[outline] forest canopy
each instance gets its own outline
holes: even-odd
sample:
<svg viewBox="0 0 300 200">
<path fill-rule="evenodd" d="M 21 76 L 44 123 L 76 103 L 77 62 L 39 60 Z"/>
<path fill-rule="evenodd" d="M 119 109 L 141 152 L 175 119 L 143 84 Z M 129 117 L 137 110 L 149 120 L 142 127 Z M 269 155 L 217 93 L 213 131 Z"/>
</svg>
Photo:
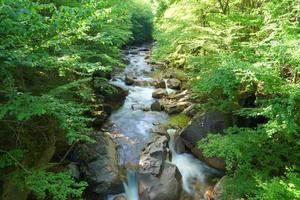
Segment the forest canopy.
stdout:
<svg viewBox="0 0 300 200">
<path fill-rule="evenodd" d="M 63 170 L 65 154 L 69 152 L 69 148 L 79 141 L 93 142 L 89 135 L 92 131 L 90 124 L 94 117 L 87 114 L 91 109 L 99 109 L 104 100 L 100 96 L 112 94 L 115 90 L 108 84 L 107 75 L 114 67 L 123 67 L 122 54 L 122 48 L 129 43 L 137 44 L 152 40 L 152 14 L 150 5 L 143 1 L 131 0 L 125 1 L 110 0 L 0 0 L 0 131 L 0 168 L 1 172 L 0 180 L 2 199 L 26 199 L 31 192 L 39 199 L 45 199 L 49 194 L 55 199 L 66 199 L 70 196 L 79 198 L 86 186 L 86 182 L 77 182 L 71 177 L 69 172 Z M 95 86 L 100 90 L 100 94 L 95 94 Z"/>
<path fill-rule="evenodd" d="M 200 110 L 218 110 L 240 116 L 244 121 L 226 130 L 226 135 L 215 134 L 200 142 L 199 146 L 207 156 L 215 156 L 223 158 L 227 165 L 227 179 L 225 184 L 225 190 L 222 194 L 224 199 L 296 199 L 300 198 L 299 156 L 300 90 L 299 78 L 300 56 L 300 2 L 295 0 L 161 0 L 156 2 L 156 15 L 154 36 L 156 43 L 153 56 L 156 61 L 167 63 L 167 66 L 184 70 L 189 76 L 189 85 L 192 89 L 197 99 L 201 101 L 199 105 Z"/>
</svg>

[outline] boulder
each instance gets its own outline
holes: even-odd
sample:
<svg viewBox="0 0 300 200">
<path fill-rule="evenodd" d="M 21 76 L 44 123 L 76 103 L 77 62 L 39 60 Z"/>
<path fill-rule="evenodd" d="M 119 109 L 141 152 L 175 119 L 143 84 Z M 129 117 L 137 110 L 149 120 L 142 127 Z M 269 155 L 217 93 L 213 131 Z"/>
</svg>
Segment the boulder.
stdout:
<svg viewBox="0 0 300 200">
<path fill-rule="evenodd" d="M 168 88 L 173 89 L 179 90 L 181 87 L 181 81 L 175 78 L 171 78 L 173 79 L 168 79 L 167 83 L 168 87 Z"/>
<path fill-rule="evenodd" d="M 165 162 L 164 165 L 163 169 L 160 175 L 159 176 L 155 176 L 151 174 L 147 173 L 146 174 L 144 173 L 140 174 L 139 179 L 139 192 L 141 199 L 146 200 L 176 200 L 180 199 L 181 189 L 181 175 L 179 171 L 176 166 L 168 162 Z"/>
<path fill-rule="evenodd" d="M 158 124 L 160 125 L 157 125 L 152 128 L 152 132 L 156 134 L 163 135 L 169 136 L 168 135 L 167 131 L 168 127 L 162 124 Z"/>
<path fill-rule="evenodd" d="M 162 79 L 154 81 L 154 87 L 159 88 L 164 88 L 165 89 L 166 88 L 166 84 L 164 80 Z"/>
<path fill-rule="evenodd" d="M 158 88 L 160 89 L 155 90 L 152 94 L 152 97 L 158 99 L 160 99 L 168 95 L 167 91 L 164 89 Z"/>
<path fill-rule="evenodd" d="M 123 185 L 119 175 L 120 173 L 118 165 L 118 162 L 116 146 L 111 138 L 108 133 L 101 132 L 93 136 L 93 137 L 96 142 L 92 144 L 90 143 L 82 143 L 77 145 L 74 149 L 70 156 L 70 160 L 74 162 L 78 163 L 80 173 L 83 180 L 87 181 L 89 186 L 88 190 L 102 197 L 109 194 L 123 193 Z"/>
<path fill-rule="evenodd" d="M 135 81 L 136 78 L 132 75 L 130 74 L 126 74 L 125 77 L 125 84 L 128 85 L 133 85 Z"/>
<path fill-rule="evenodd" d="M 169 104 L 164 105 L 164 110 L 169 114 L 178 114 L 182 112 L 183 111 L 185 111 L 183 110 L 192 104 L 189 102 L 177 102 L 179 103 Z"/>
<path fill-rule="evenodd" d="M 168 157 L 167 154 L 168 153 L 166 149 L 167 147 L 168 140 L 167 136 L 163 136 L 155 135 L 152 139 L 142 151 L 140 158 L 139 165 L 139 172 L 143 174 L 150 174 L 154 176 L 158 176 L 161 173 L 163 165 L 164 160 Z"/>
<path fill-rule="evenodd" d="M 213 112 L 209 112 L 202 114 L 200 113 L 196 115 L 186 127 L 181 131 L 180 136 L 182 140 L 185 144 L 191 150 L 193 154 L 210 166 L 219 169 L 225 169 L 225 163 L 222 159 L 218 158 L 208 158 L 204 157 L 202 152 L 197 146 L 198 141 L 204 138 L 206 138 L 209 133 L 220 133 L 222 134 L 224 130 L 232 124 L 232 117 L 221 112 L 215 111 L 211 111 Z"/>
<path fill-rule="evenodd" d="M 113 89 L 112 92 L 107 92 L 103 91 L 101 94 L 103 97 L 105 103 L 110 105 L 114 108 L 121 106 L 124 102 L 128 94 L 128 90 L 125 89 L 119 86 L 113 85 L 112 86 Z"/>
<path fill-rule="evenodd" d="M 152 139 L 143 150 L 141 154 L 139 165 L 139 194 L 142 200 L 176 200 L 180 198 L 181 188 L 181 175 L 179 171 L 176 166 L 172 164 L 167 161 L 170 157 L 167 148 L 168 139 L 166 135 L 163 136 L 159 135 L 155 135 Z"/>
<path fill-rule="evenodd" d="M 159 101 L 156 100 L 155 102 L 151 104 L 151 110 L 154 111 L 162 111 L 162 107 Z"/>
</svg>

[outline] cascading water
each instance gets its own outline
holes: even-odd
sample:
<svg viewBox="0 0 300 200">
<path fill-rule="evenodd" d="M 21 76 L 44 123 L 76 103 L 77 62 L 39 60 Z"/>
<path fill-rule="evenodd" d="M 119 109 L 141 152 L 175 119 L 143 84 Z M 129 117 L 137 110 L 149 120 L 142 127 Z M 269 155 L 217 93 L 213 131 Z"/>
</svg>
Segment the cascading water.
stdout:
<svg viewBox="0 0 300 200">
<path fill-rule="evenodd" d="M 129 200 L 139 200 L 138 191 L 137 174 L 137 172 L 133 170 L 127 170 L 127 182 L 125 182 L 123 183 L 125 191 L 126 197 Z"/>
<path fill-rule="evenodd" d="M 176 131 L 175 129 L 170 129 L 169 128 L 168 133 L 170 136 L 169 147 L 172 153 L 172 163 L 176 165 L 182 176 L 183 185 L 183 189 L 190 194 L 194 194 L 195 192 L 194 188 L 193 187 L 193 181 L 198 183 L 200 184 L 204 184 L 207 180 L 207 178 L 217 175 L 218 173 L 219 172 L 214 169 L 210 168 L 203 163 L 192 155 L 187 153 L 184 153 L 180 154 L 176 153 L 175 148 L 174 136 Z"/>
</svg>

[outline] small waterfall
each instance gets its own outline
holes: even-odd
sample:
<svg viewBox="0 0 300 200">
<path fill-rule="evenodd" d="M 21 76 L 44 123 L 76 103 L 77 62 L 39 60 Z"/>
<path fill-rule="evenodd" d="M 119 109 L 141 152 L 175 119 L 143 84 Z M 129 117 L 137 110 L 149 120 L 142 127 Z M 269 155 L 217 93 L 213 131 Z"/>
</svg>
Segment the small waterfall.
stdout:
<svg viewBox="0 0 300 200">
<path fill-rule="evenodd" d="M 178 154 L 175 150 L 175 145 L 174 136 L 176 131 L 175 129 L 171 129 L 167 131 L 170 136 L 169 147 L 172 153 L 172 163 L 176 165 L 182 176 L 183 185 L 183 189 L 187 192 L 191 194 L 192 194 L 196 193 L 193 187 L 193 183 L 197 182 L 197 183 L 205 185 L 206 179 L 210 176 L 214 175 L 218 173 L 217 170 L 208 167 L 202 162 L 196 158 L 192 155 L 187 153 Z"/>
<path fill-rule="evenodd" d="M 127 172 L 127 182 L 125 182 L 123 183 L 127 200 L 139 200 L 138 190 L 137 175 L 137 171 L 128 169 Z"/>
</svg>

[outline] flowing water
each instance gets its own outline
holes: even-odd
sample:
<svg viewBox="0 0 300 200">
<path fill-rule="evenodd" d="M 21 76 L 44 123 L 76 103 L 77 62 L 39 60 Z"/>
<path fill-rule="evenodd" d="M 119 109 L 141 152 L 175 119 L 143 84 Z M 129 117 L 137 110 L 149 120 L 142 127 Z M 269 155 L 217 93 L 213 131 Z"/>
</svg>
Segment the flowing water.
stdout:
<svg viewBox="0 0 300 200">
<path fill-rule="evenodd" d="M 127 58 L 130 62 L 125 69 L 113 78 L 112 84 L 122 87 L 128 90 L 129 94 L 126 99 L 123 106 L 111 115 L 108 123 L 111 125 L 110 131 L 115 141 L 118 145 L 119 161 L 120 165 L 125 166 L 138 166 L 139 156 L 142 149 L 149 141 L 152 136 L 151 130 L 156 123 L 166 123 L 169 117 L 166 113 L 149 111 L 145 112 L 142 108 L 149 108 L 151 104 L 155 101 L 152 97 L 153 87 L 149 86 L 126 86 L 124 82 L 125 76 L 127 74 L 135 75 L 138 81 L 143 82 L 151 81 L 151 79 L 145 75 L 153 68 L 147 64 L 146 59 L 147 52 L 146 50 L 147 46 L 142 46 L 144 47 L 131 49 L 128 51 Z M 215 171 L 207 167 L 200 161 L 189 154 L 177 154 L 174 150 L 174 143 L 172 138 L 170 141 L 170 148 L 172 152 L 172 162 L 177 166 L 183 177 L 183 187 L 186 192 L 193 193 L 189 182 L 190 178 L 195 178 L 198 182 L 204 183 L 208 177 Z M 137 174 L 136 170 L 128 169 L 127 172 L 127 179 L 124 183 L 125 194 L 128 200 L 139 200 L 138 193 Z M 113 199 L 115 196 L 111 196 L 107 199 Z M 173 133 L 171 129 L 170 133 L 171 137 Z"/>
</svg>

